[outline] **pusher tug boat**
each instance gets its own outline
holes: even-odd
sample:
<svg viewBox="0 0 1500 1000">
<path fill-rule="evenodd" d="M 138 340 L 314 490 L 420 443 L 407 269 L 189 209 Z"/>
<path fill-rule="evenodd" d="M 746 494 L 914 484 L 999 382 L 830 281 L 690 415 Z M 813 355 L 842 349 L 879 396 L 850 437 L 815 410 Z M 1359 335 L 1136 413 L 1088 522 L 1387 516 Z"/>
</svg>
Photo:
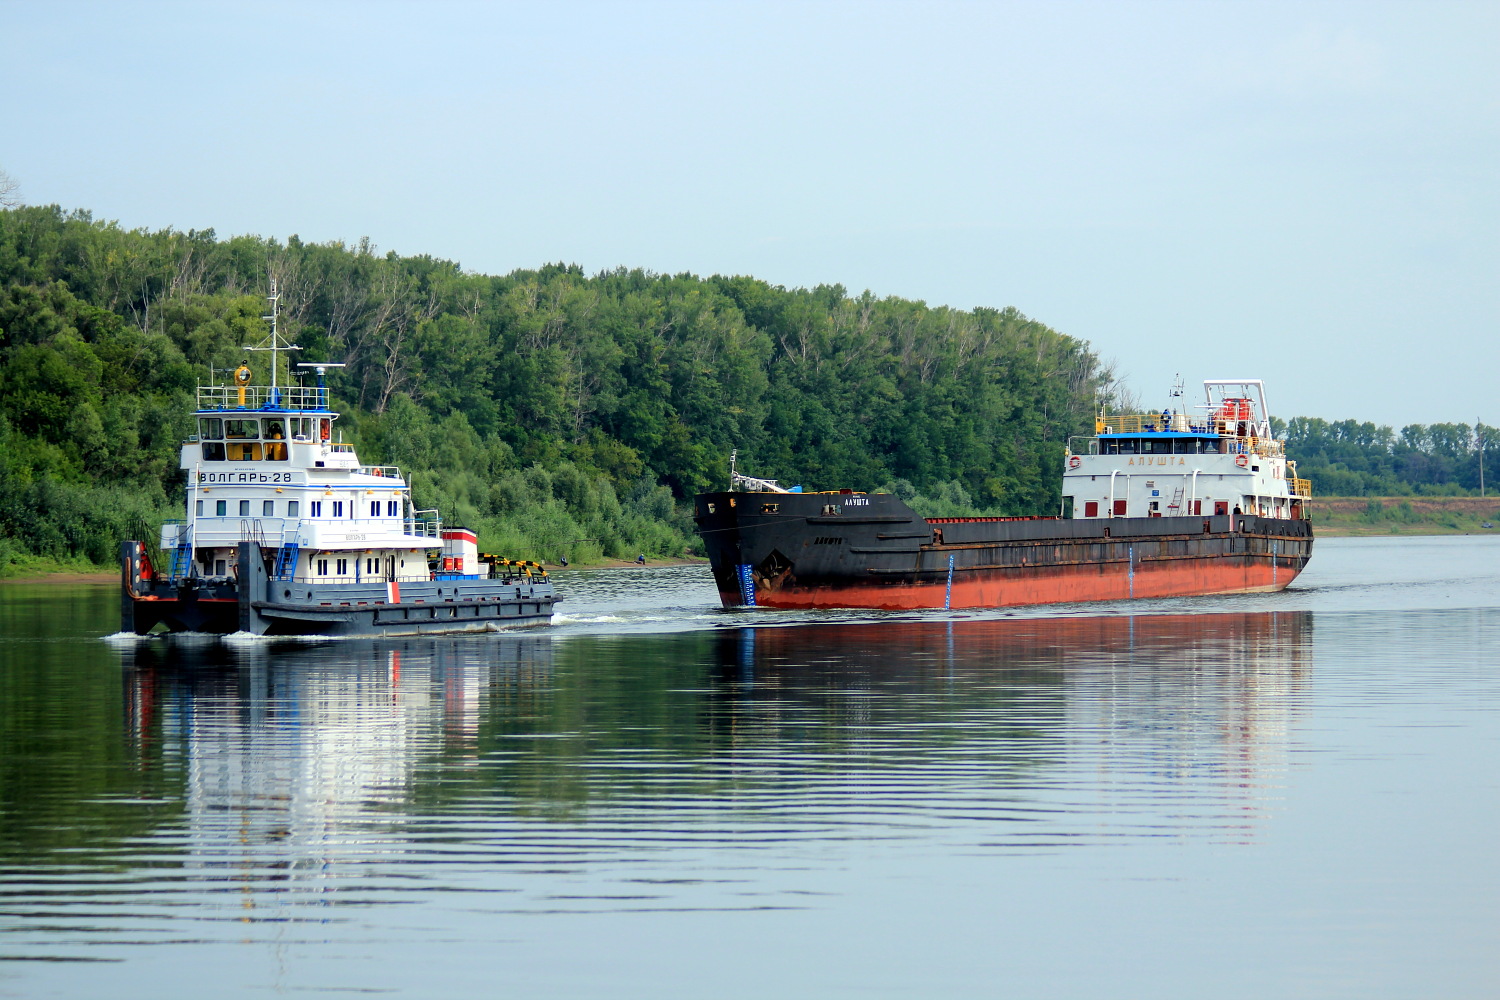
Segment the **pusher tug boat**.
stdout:
<svg viewBox="0 0 1500 1000">
<path fill-rule="evenodd" d="M 1311 490 L 1285 455 L 1282 441 L 1273 438 L 1261 380 L 1207 380 L 1201 416 L 1166 410 L 1157 413 L 1098 417 L 1093 437 L 1071 439 L 1064 458 L 1062 516 L 922 518 L 894 495 L 856 491 L 804 492 L 731 471 L 730 490 L 696 497 L 695 528 L 704 541 L 722 602 L 727 607 L 920 609 L 925 608 L 988 608 L 1049 603 L 1277 591 L 1292 583 L 1312 554 L 1312 526 L 1305 513 Z"/>
<path fill-rule="evenodd" d="M 197 395 L 197 432 L 181 448 L 181 466 L 188 474 L 186 519 L 162 525 L 159 563 L 140 539 L 122 542 L 122 630 L 143 634 L 160 625 L 173 632 L 364 636 L 489 631 L 505 626 L 548 623 L 555 599 L 553 585 L 540 565 L 480 555 L 473 530 L 443 524 L 436 510 L 413 510 L 409 483 L 395 466 L 366 466 L 334 430 L 339 414 L 330 410 L 324 373 L 338 364 L 300 364 L 316 371 L 316 386 L 277 385 L 277 353 L 300 348 L 283 343 L 276 328 L 277 293 L 272 283 L 271 334 L 261 349 L 271 354 L 270 385 L 256 385 L 248 363 L 235 368 L 232 385 L 200 386 Z"/>
</svg>

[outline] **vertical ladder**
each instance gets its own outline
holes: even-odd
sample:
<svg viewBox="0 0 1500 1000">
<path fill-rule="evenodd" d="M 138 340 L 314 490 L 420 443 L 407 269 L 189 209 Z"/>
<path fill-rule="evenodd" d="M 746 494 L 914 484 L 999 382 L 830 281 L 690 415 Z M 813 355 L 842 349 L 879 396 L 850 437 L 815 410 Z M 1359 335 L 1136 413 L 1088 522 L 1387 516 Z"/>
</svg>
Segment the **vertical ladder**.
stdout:
<svg viewBox="0 0 1500 1000">
<path fill-rule="evenodd" d="M 173 551 L 170 575 L 172 580 L 179 580 L 186 576 L 191 566 L 192 556 L 192 546 L 187 540 L 188 536 L 186 532 L 179 534 L 179 541 Z"/>
<path fill-rule="evenodd" d="M 1175 489 L 1170 503 L 1167 509 L 1169 514 L 1181 514 L 1181 503 L 1186 488 L 1180 485 Z"/>
<path fill-rule="evenodd" d="M 294 574 L 298 559 L 298 545 L 295 540 L 284 544 L 278 552 L 273 578 L 279 581 L 290 580 Z"/>
</svg>

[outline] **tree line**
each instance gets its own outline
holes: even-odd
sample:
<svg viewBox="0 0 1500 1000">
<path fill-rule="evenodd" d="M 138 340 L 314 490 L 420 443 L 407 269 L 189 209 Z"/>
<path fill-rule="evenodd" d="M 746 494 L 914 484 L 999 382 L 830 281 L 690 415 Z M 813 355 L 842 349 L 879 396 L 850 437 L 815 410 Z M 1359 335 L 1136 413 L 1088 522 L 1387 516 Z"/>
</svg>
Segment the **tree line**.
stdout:
<svg viewBox="0 0 1500 1000">
<path fill-rule="evenodd" d="M 1482 474 L 1486 493 L 1495 493 L 1494 444 L 1500 440 L 1495 428 L 1477 420 L 1473 425 L 1458 423 L 1411 424 L 1396 432 L 1392 427 L 1353 420 L 1332 421 L 1310 417 L 1296 417 L 1283 424 L 1276 420 L 1274 429 L 1286 438 L 1288 454 L 1298 462 L 1299 475 L 1312 480 L 1316 493 L 1329 496 L 1479 495 Z"/>
<path fill-rule="evenodd" d="M 195 387 L 246 360 L 245 347 L 265 339 L 266 287 L 276 279 L 282 331 L 303 348 L 296 360 L 343 361 L 330 383 L 341 426 L 365 461 L 400 464 L 411 473 L 416 501 L 478 528 L 485 547 L 543 560 L 677 555 L 694 544 L 686 502 L 694 492 L 726 487 L 732 449 L 746 471 L 815 488 L 890 488 L 952 509 L 1017 514 L 1056 510 L 1065 442 L 1090 428 L 1095 404 L 1113 385 L 1112 374 L 1089 347 L 1009 308 L 960 310 L 831 286 L 789 289 L 746 276 L 667 275 L 623 268 L 591 275 L 564 263 L 497 276 L 465 272 L 455 261 L 378 252 L 368 239 L 352 245 L 244 236 L 221 239 L 211 230 L 129 230 L 56 205 L 0 209 L 0 562 L 29 555 L 109 561 L 115 542 L 151 519 L 180 515 L 184 487 L 177 452 L 190 427 Z"/>
</svg>

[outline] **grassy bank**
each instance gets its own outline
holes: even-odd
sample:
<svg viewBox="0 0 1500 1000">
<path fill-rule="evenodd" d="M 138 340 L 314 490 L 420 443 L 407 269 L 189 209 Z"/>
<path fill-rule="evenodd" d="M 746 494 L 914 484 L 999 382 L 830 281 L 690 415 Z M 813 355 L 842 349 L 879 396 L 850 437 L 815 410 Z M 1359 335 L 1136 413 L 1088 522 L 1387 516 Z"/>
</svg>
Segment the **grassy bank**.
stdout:
<svg viewBox="0 0 1500 1000">
<path fill-rule="evenodd" d="M 1500 533 L 1500 497 L 1345 497 L 1314 498 L 1311 509 L 1318 534 L 1325 536 L 1475 534 Z M 1486 522 L 1495 527 L 1484 528 Z"/>
<path fill-rule="evenodd" d="M 33 555 L 5 545 L 0 539 L 0 581 L 71 580 L 82 578 L 94 579 L 117 578 L 120 572 L 118 566 L 96 564 L 83 557 L 71 557 L 57 558 Z"/>
</svg>

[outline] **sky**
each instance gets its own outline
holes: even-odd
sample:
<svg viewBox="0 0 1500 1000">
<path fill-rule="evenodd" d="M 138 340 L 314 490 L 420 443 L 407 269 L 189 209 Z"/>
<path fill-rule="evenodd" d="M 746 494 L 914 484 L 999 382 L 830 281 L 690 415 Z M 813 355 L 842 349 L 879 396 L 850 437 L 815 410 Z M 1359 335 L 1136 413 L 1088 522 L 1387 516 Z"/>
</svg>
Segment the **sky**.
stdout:
<svg viewBox="0 0 1500 1000">
<path fill-rule="evenodd" d="M 1091 345 L 1148 405 L 1160 405 L 1179 372 L 1190 387 L 1207 378 L 1264 378 L 1272 413 L 1387 423 L 1500 422 L 1500 3 L 1263 2 L 717 3 L 85 3 L 0 1 L 0 163 L 26 202 L 85 209 L 122 225 L 353 243 L 458 261 L 468 271 L 498 274 L 562 260 L 592 273 L 621 266 L 667 273 L 748 274 L 787 288 L 827 284 L 961 308 L 1008 306 Z"/>
</svg>

